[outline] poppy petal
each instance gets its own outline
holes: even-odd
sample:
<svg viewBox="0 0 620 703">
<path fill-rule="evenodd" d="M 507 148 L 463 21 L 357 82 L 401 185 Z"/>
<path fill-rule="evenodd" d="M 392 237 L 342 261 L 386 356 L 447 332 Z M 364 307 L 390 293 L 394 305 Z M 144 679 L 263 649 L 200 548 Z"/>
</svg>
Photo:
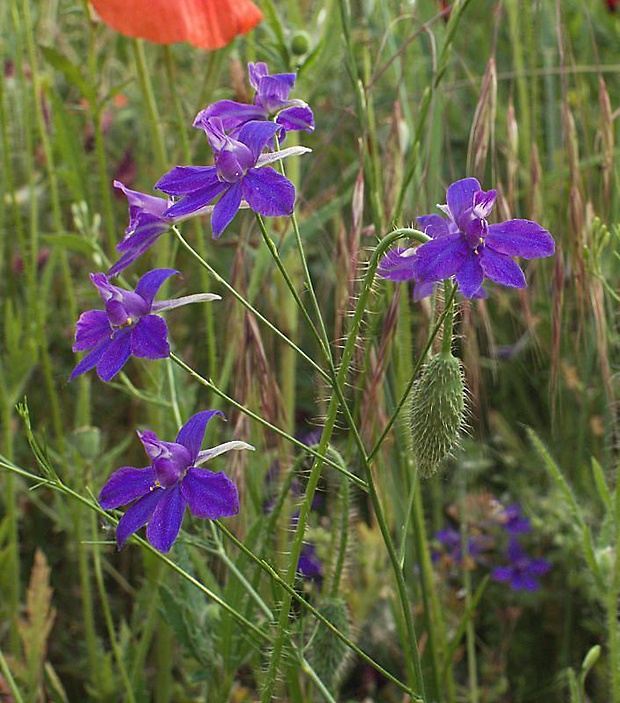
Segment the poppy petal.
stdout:
<svg viewBox="0 0 620 703">
<path fill-rule="evenodd" d="M 236 35 L 247 33 L 263 19 L 262 12 L 249 0 L 177 0 L 173 2 L 167 0 L 90 0 L 93 6 L 103 21 L 121 34 L 144 39 L 157 43 L 166 44 L 185 41 L 197 47 L 210 50 L 222 47 L 230 43 Z"/>
</svg>

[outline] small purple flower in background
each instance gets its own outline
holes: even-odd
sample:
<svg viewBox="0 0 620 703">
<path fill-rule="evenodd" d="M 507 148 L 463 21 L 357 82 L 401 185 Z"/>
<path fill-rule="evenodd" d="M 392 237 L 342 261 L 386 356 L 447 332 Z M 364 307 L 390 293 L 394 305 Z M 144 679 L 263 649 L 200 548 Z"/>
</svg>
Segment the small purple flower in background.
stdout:
<svg viewBox="0 0 620 703">
<path fill-rule="evenodd" d="M 250 105 L 230 100 L 220 100 L 198 113 L 194 122 L 194 127 L 207 131 L 209 122 L 213 117 L 221 119 L 223 127 L 231 136 L 235 136 L 244 124 L 253 120 L 266 120 L 275 115 L 275 122 L 282 127 L 282 137 L 288 131 L 304 130 L 310 132 L 314 130 L 314 117 L 311 109 L 304 101 L 296 99 L 288 99 L 296 80 L 296 74 L 292 73 L 270 75 L 266 64 L 262 62 L 248 63 L 249 79 L 255 91 L 254 103 Z"/>
<path fill-rule="evenodd" d="M 432 559 L 435 563 L 443 557 L 447 558 L 452 564 L 459 565 L 463 563 L 463 554 L 461 536 L 460 532 L 450 527 L 439 531 L 435 534 L 435 538 L 443 547 L 442 551 L 433 551 L 432 555 Z M 489 547 L 489 542 L 485 535 L 481 534 L 476 534 L 467 538 L 467 556 L 475 562 L 479 561 Z"/>
<path fill-rule="evenodd" d="M 154 298 L 160 287 L 169 277 L 179 273 L 172 269 L 155 269 L 145 274 L 139 281 L 134 291 L 125 290 L 111 284 L 104 273 L 89 274 L 105 306 L 105 310 L 91 310 L 81 314 L 76 325 L 74 352 L 90 351 L 77 365 L 70 376 L 71 380 L 95 367 L 102 381 L 110 381 L 122 368 L 131 356 L 152 359 L 166 358 L 171 354 L 167 339 L 168 331 L 165 321 L 156 314 L 190 303 L 217 300 L 221 297 L 213 294 L 199 294 L 181 297 L 177 299 L 154 302 Z"/>
<path fill-rule="evenodd" d="M 310 542 L 305 542 L 302 547 L 298 563 L 297 572 L 304 578 L 311 580 L 321 580 L 323 576 L 323 568 L 322 563 L 317 554 L 315 545 Z"/>
<path fill-rule="evenodd" d="M 499 516 L 499 521 L 507 532 L 512 535 L 530 532 L 531 528 L 530 520 L 522 516 L 522 511 L 519 505 L 513 503 L 503 509 L 502 513 Z"/>
<path fill-rule="evenodd" d="M 418 285 L 425 286 L 454 276 L 463 295 L 468 298 L 481 297 L 483 279 L 487 278 L 500 284 L 523 289 L 527 284 L 523 272 L 512 257 L 530 259 L 551 256 L 555 250 L 555 243 L 549 232 L 536 223 L 528 220 L 516 219 L 496 224 L 488 224 L 487 219 L 491 211 L 497 194 L 495 190 L 483 191 L 475 178 L 465 178 L 452 184 L 447 190 L 447 205 L 439 206 L 448 219 L 435 215 L 420 216 L 417 221 L 431 239 L 415 249 L 415 256 L 409 255 L 410 262 L 403 262 L 397 267 L 388 261 L 383 268 L 397 276 L 394 280 L 414 279 Z"/>
<path fill-rule="evenodd" d="M 280 216 L 289 215 L 294 211 L 295 189 L 291 182 L 268 165 L 288 156 L 310 152 L 306 147 L 293 147 L 276 152 L 261 153 L 281 128 L 273 122 L 250 121 L 244 124 L 235 139 L 227 135 L 219 117 L 205 121 L 205 131 L 215 154 L 215 166 L 207 167 L 177 166 L 163 176 L 154 187 L 164 192 L 181 199 L 162 213 L 166 217 L 187 217 L 193 215 L 220 196 L 213 209 L 212 222 L 213 237 L 218 238 L 233 219 L 244 199 L 254 212 L 266 216 Z"/>
<path fill-rule="evenodd" d="M 538 589 L 540 585 L 538 577 L 544 575 L 551 569 L 551 565 L 545 559 L 531 558 L 514 538 L 511 538 L 505 555 L 509 563 L 508 566 L 495 568 L 490 575 L 495 581 L 509 583 L 512 590 L 526 590 L 533 591 Z"/>
<path fill-rule="evenodd" d="M 123 546 L 128 537 L 146 524 L 148 541 L 161 552 L 168 552 L 179 534 L 186 506 L 195 517 L 213 520 L 234 515 L 240 510 L 236 485 L 223 473 L 197 468 L 202 464 L 228 451 L 255 448 L 243 441 L 232 441 L 201 451 L 207 423 L 215 415 L 223 416 L 222 412 L 210 410 L 197 413 L 180 430 L 174 442 L 161 442 L 151 430 L 137 433 L 152 464 L 145 468 L 123 467 L 112 474 L 100 493 L 99 502 L 104 509 L 108 510 L 132 503 L 119 522 L 116 534 L 119 550 Z"/>
</svg>

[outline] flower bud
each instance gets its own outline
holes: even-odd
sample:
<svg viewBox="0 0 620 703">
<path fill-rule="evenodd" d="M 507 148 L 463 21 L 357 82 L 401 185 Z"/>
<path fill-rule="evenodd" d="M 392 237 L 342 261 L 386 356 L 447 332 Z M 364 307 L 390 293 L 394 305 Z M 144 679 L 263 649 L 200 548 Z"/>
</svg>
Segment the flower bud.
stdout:
<svg viewBox="0 0 620 703">
<path fill-rule="evenodd" d="M 350 651 L 346 644 L 340 639 L 324 624 L 318 622 L 310 645 L 310 660 L 315 671 L 330 691 L 334 691 L 340 682 L 350 656 Z M 330 598 L 319 609 L 322 615 L 342 633 L 349 638 L 351 634 L 350 617 L 346 603 L 340 598 Z"/>
<path fill-rule="evenodd" d="M 422 477 L 429 478 L 435 473 L 441 461 L 452 452 L 458 443 L 464 422 L 465 396 L 464 378 L 460 360 L 449 353 L 441 353 L 430 358 L 423 368 L 412 392 L 410 421 L 413 453 L 419 471 Z"/>
<path fill-rule="evenodd" d="M 311 40 L 309 34 L 302 30 L 295 32 L 291 38 L 290 47 L 292 54 L 296 56 L 303 56 L 310 50 L 311 44 Z"/>
</svg>

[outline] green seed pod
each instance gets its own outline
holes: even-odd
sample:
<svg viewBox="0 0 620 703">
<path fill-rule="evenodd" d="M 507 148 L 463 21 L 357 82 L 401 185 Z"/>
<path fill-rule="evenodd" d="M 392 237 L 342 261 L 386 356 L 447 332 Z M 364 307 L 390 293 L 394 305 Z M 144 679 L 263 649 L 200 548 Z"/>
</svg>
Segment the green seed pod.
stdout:
<svg viewBox="0 0 620 703">
<path fill-rule="evenodd" d="M 350 650 L 323 622 L 318 622 L 310 643 L 310 661 L 314 670 L 329 690 L 334 692 L 340 682 L 350 655 Z M 330 598 L 319 609 L 322 615 L 344 635 L 350 638 L 351 628 L 349 614 L 346 604 L 341 598 Z"/>
<path fill-rule="evenodd" d="M 458 443 L 464 422 L 465 396 L 464 378 L 460 360 L 449 353 L 441 353 L 430 358 L 424 366 L 412 392 L 410 421 L 411 425 L 412 448 L 418 469 L 423 478 L 429 478 L 436 472 L 441 461 L 451 454 Z"/>
<path fill-rule="evenodd" d="M 302 30 L 298 30 L 292 36 L 290 42 L 290 49 L 292 54 L 296 56 L 303 56 L 310 50 L 311 44 L 310 34 Z"/>
<path fill-rule="evenodd" d="M 98 427 L 88 426 L 84 426 L 76 429 L 73 434 L 72 439 L 74 446 L 80 457 L 88 461 L 93 461 L 101 455 L 102 441 L 101 431 Z"/>
</svg>

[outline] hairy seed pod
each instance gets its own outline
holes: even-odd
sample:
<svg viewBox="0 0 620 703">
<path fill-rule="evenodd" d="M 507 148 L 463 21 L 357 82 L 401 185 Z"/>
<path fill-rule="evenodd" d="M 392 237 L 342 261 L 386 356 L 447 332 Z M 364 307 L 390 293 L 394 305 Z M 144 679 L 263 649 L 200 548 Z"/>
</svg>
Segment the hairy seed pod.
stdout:
<svg viewBox="0 0 620 703">
<path fill-rule="evenodd" d="M 350 657 L 350 650 L 325 624 L 318 622 L 311 642 L 309 657 L 314 670 L 329 690 L 333 692 L 337 689 Z M 322 615 L 342 633 L 347 637 L 351 637 L 351 628 L 349 612 L 345 602 L 340 598 L 330 598 L 319 609 Z"/>
<path fill-rule="evenodd" d="M 412 392 L 410 421 L 413 453 L 421 477 L 428 478 L 436 472 L 441 461 L 451 453 L 458 443 L 464 422 L 465 396 L 464 378 L 460 360 L 449 353 L 440 353 L 430 358 L 423 368 Z"/>
</svg>

